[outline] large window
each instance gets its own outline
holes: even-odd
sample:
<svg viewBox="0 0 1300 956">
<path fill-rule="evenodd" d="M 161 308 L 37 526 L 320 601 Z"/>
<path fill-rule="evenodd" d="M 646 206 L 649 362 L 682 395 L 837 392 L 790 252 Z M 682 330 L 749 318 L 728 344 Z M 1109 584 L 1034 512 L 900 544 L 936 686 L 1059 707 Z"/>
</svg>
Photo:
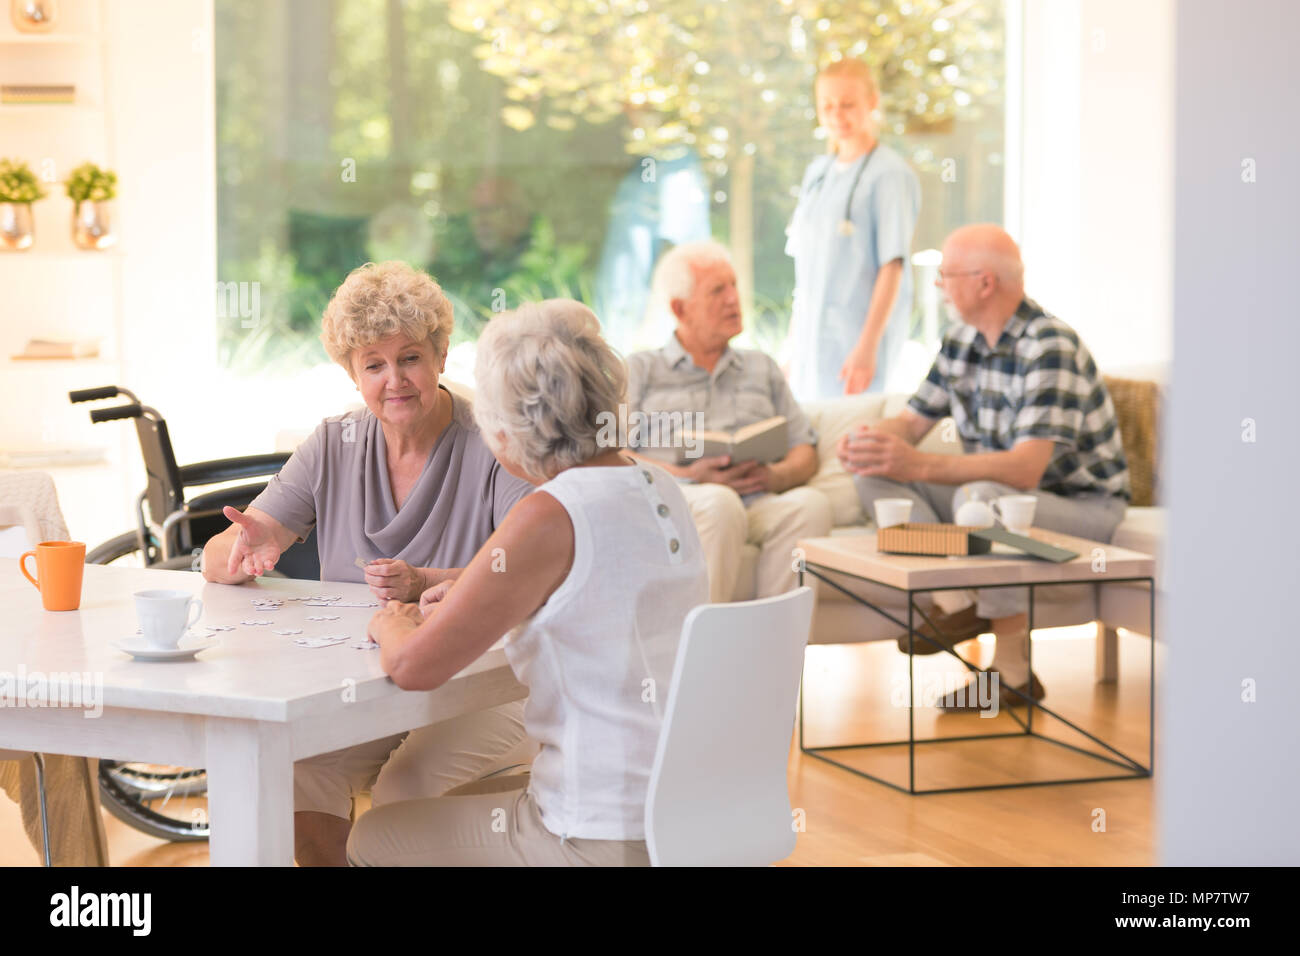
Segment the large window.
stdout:
<svg viewBox="0 0 1300 956">
<path fill-rule="evenodd" d="M 674 243 L 712 236 L 731 246 L 747 307 L 747 343 L 775 352 L 785 334 L 794 279 L 783 236 L 804 166 L 821 151 L 811 95 L 816 66 L 842 54 L 872 62 L 882 91 L 881 138 L 908 156 L 923 186 L 922 212 L 913 252 L 935 248 L 949 229 L 970 221 L 1001 221 L 1003 205 L 1003 12 L 1001 0 L 828 2 L 790 0 L 217 0 L 218 196 L 222 363 L 243 372 L 273 366 L 282 371 L 326 361 L 317 339 L 321 310 L 346 273 L 364 261 L 397 258 L 428 269 L 454 299 L 458 320 L 448 372 L 468 381 L 474 339 L 491 314 L 533 298 L 569 295 L 593 306 L 613 344 L 624 351 L 661 344 L 671 326 L 647 309 L 648 278 L 656 256 Z M 931 342 L 939 331 L 920 256 L 913 338 Z"/>
</svg>

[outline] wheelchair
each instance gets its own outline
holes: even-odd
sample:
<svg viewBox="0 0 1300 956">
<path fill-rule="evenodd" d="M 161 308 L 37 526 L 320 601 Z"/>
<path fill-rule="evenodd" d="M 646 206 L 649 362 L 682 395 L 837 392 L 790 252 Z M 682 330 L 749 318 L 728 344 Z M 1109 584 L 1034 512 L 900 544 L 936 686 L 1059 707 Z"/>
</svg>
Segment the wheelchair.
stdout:
<svg viewBox="0 0 1300 956">
<path fill-rule="evenodd" d="M 71 391 L 68 399 L 74 404 L 125 397 L 126 403 L 90 411 L 92 423 L 133 419 L 148 480 L 135 502 L 137 526 L 88 551 L 87 564 L 114 564 L 176 570 L 199 571 L 198 558 L 206 541 L 230 526 L 222 511 L 228 505 L 243 510 L 267 486 L 265 481 L 228 486 L 230 482 L 275 475 L 290 457 L 288 453 L 263 454 L 177 465 L 165 419 L 156 409 L 142 404 L 132 391 L 114 385 Z M 100 800 L 112 815 L 148 835 L 175 842 L 207 840 L 210 828 L 204 811 L 190 805 L 193 799 L 206 795 L 206 771 L 199 769 L 103 760 L 99 761 Z M 286 549 L 271 575 L 319 581 L 320 570 L 314 529 L 307 539 Z M 215 485 L 223 486 L 190 496 L 190 491 Z"/>
</svg>

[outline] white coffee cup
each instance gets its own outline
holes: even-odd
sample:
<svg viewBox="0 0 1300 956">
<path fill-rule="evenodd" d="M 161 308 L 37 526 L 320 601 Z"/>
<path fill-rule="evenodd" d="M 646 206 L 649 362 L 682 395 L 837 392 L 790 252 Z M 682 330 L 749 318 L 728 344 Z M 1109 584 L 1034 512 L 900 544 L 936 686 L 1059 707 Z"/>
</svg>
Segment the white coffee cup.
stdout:
<svg viewBox="0 0 1300 956">
<path fill-rule="evenodd" d="M 997 519 L 1011 532 L 1024 535 L 1032 528 L 1037 499 L 1032 495 L 1004 495 L 994 501 L 992 508 Z"/>
<path fill-rule="evenodd" d="M 873 502 L 877 528 L 884 528 L 908 522 L 914 503 L 912 499 L 902 498 L 878 498 Z"/>
<path fill-rule="evenodd" d="M 202 616 L 203 602 L 186 591 L 167 589 L 137 591 L 134 596 L 143 639 L 151 646 L 161 649 L 175 648 L 184 634 Z M 191 610 L 197 610 L 191 619 Z"/>
<path fill-rule="evenodd" d="M 983 501 L 971 500 L 963 503 L 957 510 L 953 518 L 956 525 L 980 528 L 989 528 L 995 524 L 995 516 L 989 505 Z"/>
</svg>

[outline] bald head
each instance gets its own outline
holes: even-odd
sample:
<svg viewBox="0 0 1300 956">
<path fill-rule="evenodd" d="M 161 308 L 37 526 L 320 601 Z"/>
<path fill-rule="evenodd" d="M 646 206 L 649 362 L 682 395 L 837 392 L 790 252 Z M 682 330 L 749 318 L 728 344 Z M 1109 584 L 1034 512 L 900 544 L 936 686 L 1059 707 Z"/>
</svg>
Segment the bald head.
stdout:
<svg viewBox="0 0 1300 956">
<path fill-rule="evenodd" d="M 1024 296 L 1023 267 L 1018 246 L 1002 228 L 993 224 L 974 224 L 959 228 L 950 234 L 943 244 L 940 276 L 936 283 L 942 291 L 949 312 L 984 332 L 987 340 L 993 342 L 1007 319 L 1015 312 Z"/>
<path fill-rule="evenodd" d="M 1018 300 L 1023 293 L 1023 265 L 1018 246 L 1007 232 L 997 225 L 984 223 L 964 226 L 952 232 L 944 243 L 943 258 L 945 271 L 985 270 L 993 274 L 999 285 L 1006 287 L 1008 292 L 1014 292 Z"/>
</svg>

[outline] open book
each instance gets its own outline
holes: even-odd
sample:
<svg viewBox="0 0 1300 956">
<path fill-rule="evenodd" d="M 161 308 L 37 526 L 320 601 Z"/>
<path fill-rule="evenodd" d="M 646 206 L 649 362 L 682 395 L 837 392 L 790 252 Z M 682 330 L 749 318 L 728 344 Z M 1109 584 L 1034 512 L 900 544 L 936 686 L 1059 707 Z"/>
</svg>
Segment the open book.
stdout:
<svg viewBox="0 0 1300 956">
<path fill-rule="evenodd" d="M 30 339 L 22 352 L 11 356 L 13 360 L 71 359 L 99 356 L 99 338 L 93 338 L 75 340 L 58 340 Z"/>
<path fill-rule="evenodd" d="M 783 416 L 777 416 L 749 425 L 730 433 L 715 431 L 698 431 L 687 436 L 686 449 L 692 453 L 690 457 L 683 456 L 681 463 L 687 463 L 700 457 L 729 455 L 733 463 L 752 460 L 764 463 L 770 463 L 783 459 L 789 451 L 787 419 Z"/>
</svg>

